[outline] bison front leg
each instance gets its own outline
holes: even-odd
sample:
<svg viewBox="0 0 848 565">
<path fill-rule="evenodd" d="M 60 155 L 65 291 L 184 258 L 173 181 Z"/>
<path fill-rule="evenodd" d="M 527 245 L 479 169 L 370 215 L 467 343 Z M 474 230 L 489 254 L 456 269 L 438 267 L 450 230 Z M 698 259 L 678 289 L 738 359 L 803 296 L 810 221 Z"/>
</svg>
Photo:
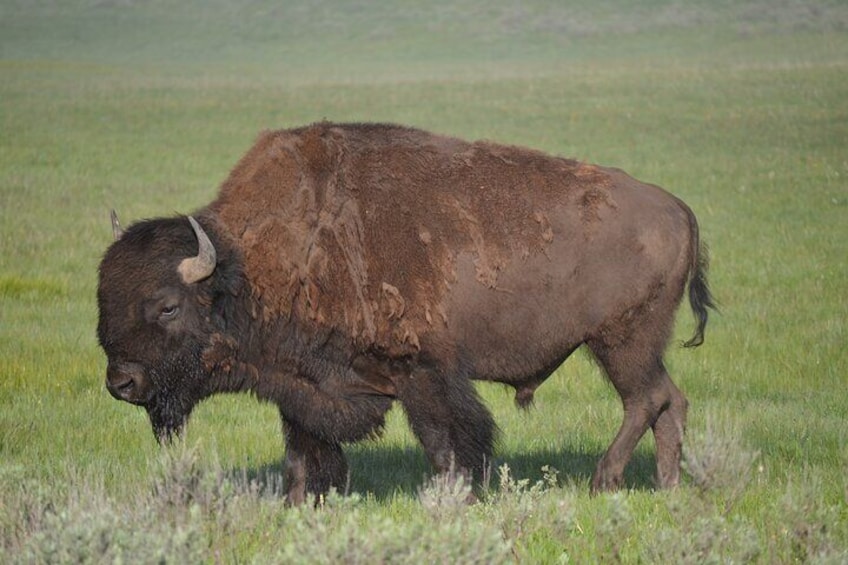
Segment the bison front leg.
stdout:
<svg viewBox="0 0 848 565">
<path fill-rule="evenodd" d="M 449 377 L 433 371 L 418 370 L 397 380 L 397 395 L 404 408 L 411 428 L 420 441 L 431 464 L 438 473 L 455 472 L 481 480 L 491 459 L 495 430 L 495 426 L 491 415 L 479 399 L 471 380 L 461 376 Z"/>
<path fill-rule="evenodd" d="M 348 468 L 345 457 L 339 444 L 325 441 L 305 431 L 295 424 L 284 419 L 283 423 L 286 443 L 286 452 L 284 464 L 284 477 L 287 504 L 298 505 L 304 503 L 310 494 L 318 497 L 327 493 L 332 488 L 343 491 L 347 482 Z"/>
</svg>

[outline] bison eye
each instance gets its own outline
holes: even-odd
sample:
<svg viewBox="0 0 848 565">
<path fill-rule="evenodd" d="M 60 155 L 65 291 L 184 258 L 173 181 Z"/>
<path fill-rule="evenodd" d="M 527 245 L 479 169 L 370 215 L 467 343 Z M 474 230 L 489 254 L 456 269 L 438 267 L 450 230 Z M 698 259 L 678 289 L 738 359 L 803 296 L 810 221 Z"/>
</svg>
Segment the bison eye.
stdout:
<svg viewBox="0 0 848 565">
<path fill-rule="evenodd" d="M 169 305 L 162 308 L 159 314 L 160 320 L 167 320 L 171 319 L 175 317 L 179 311 L 179 307 L 176 305 Z"/>
<path fill-rule="evenodd" d="M 180 318 L 185 299 L 184 295 L 177 290 L 171 287 L 164 287 L 153 293 L 148 300 L 144 301 L 142 308 L 142 314 L 146 323 L 156 323 L 163 325 Z"/>
</svg>

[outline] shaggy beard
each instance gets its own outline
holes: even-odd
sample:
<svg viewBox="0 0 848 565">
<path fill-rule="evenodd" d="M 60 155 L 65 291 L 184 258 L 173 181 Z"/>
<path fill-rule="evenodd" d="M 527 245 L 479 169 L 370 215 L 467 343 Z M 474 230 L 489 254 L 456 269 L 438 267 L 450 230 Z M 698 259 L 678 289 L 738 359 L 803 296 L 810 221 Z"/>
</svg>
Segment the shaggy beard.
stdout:
<svg viewBox="0 0 848 565">
<path fill-rule="evenodd" d="M 202 385 L 209 377 L 202 371 L 199 352 L 194 352 L 186 356 L 168 359 L 161 367 L 151 371 L 150 377 L 157 386 L 157 392 L 145 407 L 149 417 L 154 435 L 160 444 L 169 443 L 181 435 L 184 428 L 195 405 L 209 394 Z"/>
<path fill-rule="evenodd" d="M 176 402 L 172 399 L 168 398 L 164 399 L 156 398 L 151 404 L 146 407 L 151 424 L 154 436 L 159 444 L 165 444 L 172 443 L 175 438 L 180 437 L 191 412 L 193 405 L 186 406 L 183 402 Z"/>
</svg>

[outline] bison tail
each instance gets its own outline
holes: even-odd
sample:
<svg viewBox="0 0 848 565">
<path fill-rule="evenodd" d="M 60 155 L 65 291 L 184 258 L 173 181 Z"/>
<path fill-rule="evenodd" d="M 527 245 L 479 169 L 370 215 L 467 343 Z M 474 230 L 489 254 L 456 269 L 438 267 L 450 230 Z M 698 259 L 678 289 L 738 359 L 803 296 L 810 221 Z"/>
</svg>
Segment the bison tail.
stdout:
<svg viewBox="0 0 848 565">
<path fill-rule="evenodd" d="M 683 344 L 684 347 L 696 347 L 703 344 L 705 330 L 708 320 L 709 309 L 718 310 L 708 285 L 707 274 L 709 263 L 708 249 L 699 243 L 698 225 L 694 215 L 689 210 L 692 235 L 693 257 L 689 283 L 689 299 L 691 308 L 697 320 L 697 326 L 694 336 Z"/>
</svg>

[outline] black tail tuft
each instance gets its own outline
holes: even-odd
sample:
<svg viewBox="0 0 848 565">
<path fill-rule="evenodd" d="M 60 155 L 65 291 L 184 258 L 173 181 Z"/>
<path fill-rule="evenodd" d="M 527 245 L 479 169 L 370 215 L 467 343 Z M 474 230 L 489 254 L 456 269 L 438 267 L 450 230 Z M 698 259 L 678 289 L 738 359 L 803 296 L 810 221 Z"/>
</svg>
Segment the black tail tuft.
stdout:
<svg viewBox="0 0 848 565">
<path fill-rule="evenodd" d="M 705 328 L 707 324 L 709 309 L 718 310 L 709 288 L 707 280 L 707 274 L 709 262 L 707 248 L 698 245 L 689 284 L 689 299 L 692 310 L 697 320 L 697 328 L 692 338 L 684 343 L 683 347 L 696 347 L 701 345 L 704 341 Z"/>
</svg>

